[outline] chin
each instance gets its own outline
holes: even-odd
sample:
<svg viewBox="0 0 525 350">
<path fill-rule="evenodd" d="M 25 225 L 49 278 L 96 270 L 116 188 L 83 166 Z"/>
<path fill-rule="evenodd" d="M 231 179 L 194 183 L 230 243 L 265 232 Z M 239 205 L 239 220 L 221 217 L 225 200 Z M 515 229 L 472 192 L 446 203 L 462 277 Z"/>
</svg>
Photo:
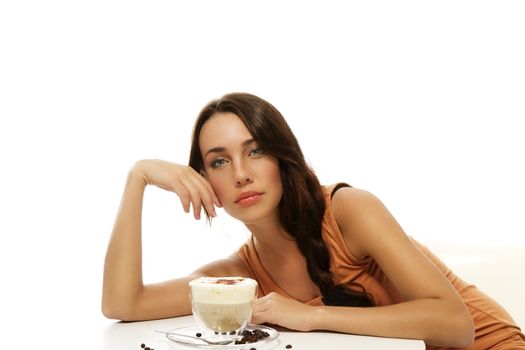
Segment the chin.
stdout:
<svg viewBox="0 0 525 350">
<path fill-rule="evenodd" d="M 257 208 L 251 208 L 238 210 L 233 211 L 227 210 L 226 211 L 230 216 L 238 220 L 244 224 L 247 225 L 256 223 L 269 216 L 269 214 L 272 212 L 268 210 L 264 210 Z"/>
<path fill-rule="evenodd" d="M 246 225 L 253 224 L 259 221 L 263 217 L 259 215 L 231 215 L 232 217 Z"/>
</svg>

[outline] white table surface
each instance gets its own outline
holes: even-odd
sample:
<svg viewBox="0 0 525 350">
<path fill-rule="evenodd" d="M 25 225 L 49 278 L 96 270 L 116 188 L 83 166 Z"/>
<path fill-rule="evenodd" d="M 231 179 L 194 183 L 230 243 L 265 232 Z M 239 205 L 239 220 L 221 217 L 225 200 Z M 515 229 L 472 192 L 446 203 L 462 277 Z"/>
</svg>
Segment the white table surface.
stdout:
<svg viewBox="0 0 525 350">
<path fill-rule="evenodd" d="M 258 350 L 274 349 L 279 350 L 286 350 L 286 345 L 292 345 L 292 350 L 320 349 L 341 350 L 355 349 L 364 350 L 370 349 L 377 350 L 425 350 L 425 343 L 420 340 L 411 340 L 362 336 L 325 332 L 297 332 L 281 330 L 278 338 L 265 346 L 247 345 L 246 350 L 254 347 Z M 140 350 L 142 342 L 147 346 L 156 350 L 191 349 L 197 349 L 201 347 L 191 347 L 175 343 L 169 340 L 162 334 L 155 332 L 155 330 L 172 330 L 176 328 L 194 324 L 193 316 L 182 317 L 151 321 L 127 323 L 118 322 L 111 324 L 105 329 L 103 338 L 105 350 L 115 349 Z"/>
</svg>

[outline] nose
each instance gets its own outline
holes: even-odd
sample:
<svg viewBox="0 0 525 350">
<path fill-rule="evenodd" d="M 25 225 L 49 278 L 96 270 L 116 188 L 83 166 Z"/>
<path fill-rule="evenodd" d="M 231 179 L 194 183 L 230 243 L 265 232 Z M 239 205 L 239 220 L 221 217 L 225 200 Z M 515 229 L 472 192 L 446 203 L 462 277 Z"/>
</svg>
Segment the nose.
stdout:
<svg viewBox="0 0 525 350">
<path fill-rule="evenodd" d="M 246 168 L 242 165 L 241 164 L 237 164 L 235 172 L 235 183 L 237 187 L 240 187 L 253 182 L 253 180 L 252 176 L 248 173 Z"/>
<path fill-rule="evenodd" d="M 237 178 L 236 181 L 236 185 L 239 187 L 244 185 L 247 184 L 251 183 L 252 181 L 251 177 L 247 176 L 243 176 L 245 177 Z"/>
</svg>

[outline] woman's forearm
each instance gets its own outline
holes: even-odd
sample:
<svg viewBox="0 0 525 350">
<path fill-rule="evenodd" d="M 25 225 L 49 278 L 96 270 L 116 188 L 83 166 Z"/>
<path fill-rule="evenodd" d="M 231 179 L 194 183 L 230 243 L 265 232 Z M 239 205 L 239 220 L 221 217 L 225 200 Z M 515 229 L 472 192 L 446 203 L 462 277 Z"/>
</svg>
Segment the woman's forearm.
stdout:
<svg viewBox="0 0 525 350">
<path fill-rule="evenodd" d="M 143 176 L 135 168 L 130 171 L 106 254 L 104 268 L 102 310 L 106 316 L 113 318 L 133 306 L 136 298 L 143 286 L 142 275 L 142 257 L 141 224 L 143 198 L 146 182 Z"/>
<path fill-rule="evenodd" d="M 468 311 L 465 306 L 461 305 L 452 306 L 439 299 L 420 299 L 392 305 L 366 308 L 324 306 L 314 308 L 311 329 L 328 330 L 346 333 L 400 338 L 421 339 L 432 345 L 450 347 L 466 347 L 473 341 L 474 329 L 472 320 Z"/>
</svg>

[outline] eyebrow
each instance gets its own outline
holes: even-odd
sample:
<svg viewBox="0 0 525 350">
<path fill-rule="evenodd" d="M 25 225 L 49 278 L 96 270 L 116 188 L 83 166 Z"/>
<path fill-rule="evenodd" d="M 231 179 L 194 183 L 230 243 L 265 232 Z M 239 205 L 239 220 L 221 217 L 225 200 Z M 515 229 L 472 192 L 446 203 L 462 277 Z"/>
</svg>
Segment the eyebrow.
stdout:
<svg viewBox="0 0 525 350">
<path fill-rule="evenodd" d="M 218 146 L 220 147 L 215 147 L 208 150 L 205 155 L 204 158 L 205 158 L 211 153 L 220 153 L 225 151 L 227 149 L 224 147 Z M 241 143 L 243 144 L 240 144 L 244 147 L 254 143 L 256 141 L 252 138 Z"/>
</svg>

